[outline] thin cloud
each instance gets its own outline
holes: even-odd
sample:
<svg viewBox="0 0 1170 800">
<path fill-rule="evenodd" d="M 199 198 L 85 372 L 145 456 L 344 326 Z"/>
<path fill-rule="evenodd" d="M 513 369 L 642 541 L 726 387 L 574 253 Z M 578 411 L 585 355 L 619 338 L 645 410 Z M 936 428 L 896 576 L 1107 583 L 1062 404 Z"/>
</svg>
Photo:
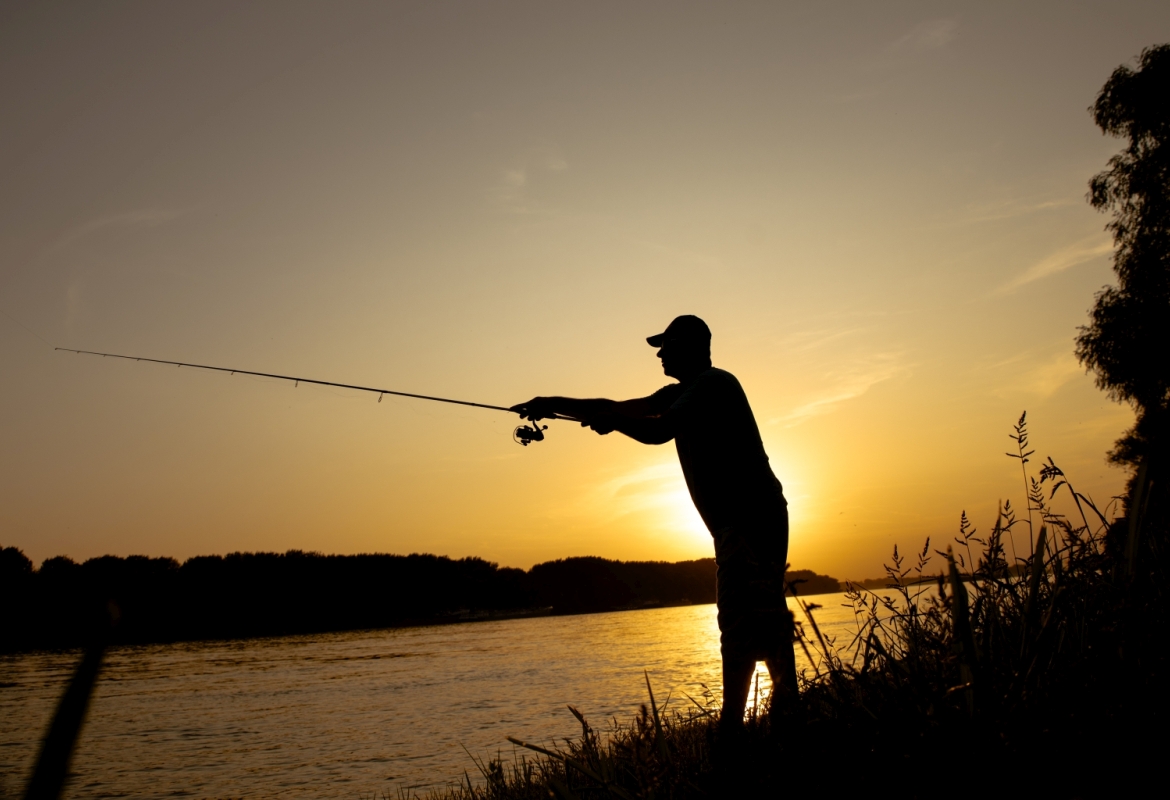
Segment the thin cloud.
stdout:
<svg viewBox="0 0 1170 800">
<path fill-rule="evenodd" d="M 1043 397 L 1049 397 L 1070 381 L 1083 375 L 1085 370 L 1077 361 L 1073 353 L 1063 353 L 1050 360 L 1034 367 L 1022 382 L 1022 386 L 1024 390 Z"/>
<path fill-rule="evenodd" d="M 679 466 L 672 457 L 643 464 L 633 469 L 614 474 L 588 487 L 577 501 L 563 511 L 563 515 L 574 516 L 578 515 L 594 517 L 602 513 L 604 524 L 612 524 L 625 517 L 639 515 L 642 526 L 705 533 L 702 522 L 695 510 Z"/>
<path fill-rule="evenodd" d="M 523 158 L 521 165 L 504 168 L 488 193 L 488 200 L 509 213 L 518 214 L 548 214 L 552 212 L 531 197 L 532 186 L 542 173 L 559 173 L 569 169 L 569 164 L 554 147 L 535 148 Z"/>
<path fill-rule="evenodd" d="M 861 63 L 861 72 L 870 73 L 872 79 L 874 75 L 906 67 L 923 55 L 941 50 L 955 40 L 958 23 L 955 19 L 936 19 L 918 23 L 907 32 L 883 47 L 879 45 Z M 867 87 L 854 88 L 850 91 L 826 97 L 826 102 L 847 104 L 874 99 L 885 94 L 896 82 L 886 80 Z"/>
<path fill-rule="evenodd" d="M 1113 250 L 1113 243 L 1108 240 L 1102 241 L 1097 235 L 1059 250 L 1036 263 L 1010 281 L 999 288 L 998 293 L 1002 294 L 1011 293 L 1030 283 L 1067 270 L 1075 266 L 1092 260 Z"/>
<path fill-rule="evenodd" d="M 850 367 L 831 372 L 825 376 L 826 389 L 786 414 L 769 420 L 769 424 L 778 424 L 787 428 L 796 426 L 814 417 L 830 413 L 839 405 L 863 395 L 876 385 L 908 372 L 909 368 L 899 353 L 877 353 L 869 356 Z"/>
<path fill-rule="evenodd" d="M 956 20 L 950 19 L 941 19 L 922 22 L 915 26 L 907 33 L 890 44 L 887 49 L 891 52 L 920 52 L 940 49 L 954 40 L 958 24 Z"/>
<path fill-rule="evenodd" d="M 1070 381 L 1083 375 L 1085 371 L 1068 347 L 1063 341 L 1057 347 L 1056 353 L 1052 348 L 1034 349 L 1025 351 L 981 368 L 979 372 L 995 374 L 993 394 L 1002 397 L 1015 397 L 1021 394 L 1038 396 L 1042 398 L 1049 397 Z"/>
<path fill-rule="evenodd" d="M 153 227 L 174 220 L 185 212 L 161 209 L 141 209 L 123 213 L 100 217 L 88 221 L 69 230 L 45 250 L 45 254 L 61 250 L 81 239 L 104 230 L 114 228 Z"/>
<path fill-rule="evenodd" d="M 1025 216 L 1045 211 L 1079 205 L 1084 201 L 1080 197 L 1057 200 L 1029 201 L 1014 199 L 1006 200 L 975 206 L 969 206 L 966 210 L 966 216 L 961 219 L 961 223 L 967 224 L 997 221 Z"/>
<path fill-rule="evenodd" d="M 593 500 L 600 500 L 620 515 L 660 508 L 670 503 L 673 497 L 686 490 L 679 468 L 669 461 L 644 466 L 605 481 L 593 489 Z"/>
<path fill-rule="evenodd" d="M 59 253 L 90 237 L 109 230 L 150 228 L 165 224 L 187 213 L 179 210 L 147 208 L 94 218 L 70 229 L 42 252 L 42 257 Z M 83 276 L 87 269 L 79 267 L 65 289 L 65 328 L 71 332 L 85 302 L 85 281 Z"/>
<path fill-rule="evenodd" d="M 838 341 L 862 330 L 860 327 L 845 328 L 797 332 L 786 337 L 780 342 L 780 348 L 789 353 L 805 353 Z"/>
</svg>

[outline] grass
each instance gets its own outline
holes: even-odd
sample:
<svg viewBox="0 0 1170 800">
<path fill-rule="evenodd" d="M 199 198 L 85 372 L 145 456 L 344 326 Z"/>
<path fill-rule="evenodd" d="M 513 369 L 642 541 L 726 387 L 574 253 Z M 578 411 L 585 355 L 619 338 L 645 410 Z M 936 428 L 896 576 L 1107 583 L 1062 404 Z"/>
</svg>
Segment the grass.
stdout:
<svg viewBox="0 0 1170 800">
<path fill-rule="evenodd" d="M 1154 768 L 1159 726 L 1166 708 L 1165 665 L 1166 582 L 1155 557 L 1167 532 L 1138 530 L 1077 491 L 1051 458 L 1033 468 L 1024 415 L 1011 433 L 1024 481 L 1026 513 L 1003 501 L 993 528 L 981 535 L 963 513 L 955 537 L 942 549 L 928 542 L 909 559 L 894 549 L 884 593 L 850 585 L 847 595 L 858 625 L 849 642 L 829 640 L 816 625 L 816 605 L 802 600 L 798 642 L 814 667 L 801 676 L 802 689 L 795 707 L 773 720 L 767 706 L 750 709 L 742 735 L 720 737 L 717 708 L 710 696 L 670 710 L 660 708 L 647 679 L 647 702 L 635 718 L 598 730 L 570 706 L 582 727 L 580 738 L 545 748 L 516 739 L 513 759 L 475 760 L 480 779 L 427 794 L 427 800 L 508 800 L 524 798 L 695 798 L 810 792 L 867 791 L 901 796 L 1086 795 L 1134 788 Z"/>
</svg>

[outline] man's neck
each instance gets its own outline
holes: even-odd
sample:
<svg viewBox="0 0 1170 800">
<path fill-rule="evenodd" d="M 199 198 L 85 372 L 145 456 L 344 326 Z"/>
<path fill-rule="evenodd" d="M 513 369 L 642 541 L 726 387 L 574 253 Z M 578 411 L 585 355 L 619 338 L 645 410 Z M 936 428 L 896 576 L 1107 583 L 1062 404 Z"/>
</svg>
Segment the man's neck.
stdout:
<svg viewBox="0 0 1170 800">
<path fill-rule="evenodd" d="M 711 361 L 701 363 L 690 366 L 684 370 L 676 377 L 680 383 L 685 383 L 689 382 L 712 367 Z"/>
</svg>

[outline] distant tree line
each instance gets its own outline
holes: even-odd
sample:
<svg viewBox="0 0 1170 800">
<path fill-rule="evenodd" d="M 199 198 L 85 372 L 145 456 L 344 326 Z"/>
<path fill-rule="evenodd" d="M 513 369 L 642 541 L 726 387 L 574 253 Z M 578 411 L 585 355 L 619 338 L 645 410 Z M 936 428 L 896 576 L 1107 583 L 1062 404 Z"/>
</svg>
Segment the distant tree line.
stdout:
<svg viewBox="0 0 1170 800">
<path fill-rule="evenodd" d="M 181 564 L 172 558 L 102 556 L 78 563 L 62 555 L 45 561 L 39 569 L 16 547 L 0 548 L 0 651 L 76 646 L 84 643 L 112 601 L 118 612 L 114 641 L 132 643 L 263 636 L 387 627 L 544 613 L 571 614 L 715 602 L 715 564 L 713 559 L 677 562 L 622 562 L 593 557 L 571 558 L 537 564 L 528 571 L 504 567 L 478 558 L 453 559 L 429 554 L 339 556 L 297 551 L 192 557 Z M 800 595 L 841 590 L 837 580 L 805 570 L 788 572 L 788 581 L 797 580 Z"/>
</svg>

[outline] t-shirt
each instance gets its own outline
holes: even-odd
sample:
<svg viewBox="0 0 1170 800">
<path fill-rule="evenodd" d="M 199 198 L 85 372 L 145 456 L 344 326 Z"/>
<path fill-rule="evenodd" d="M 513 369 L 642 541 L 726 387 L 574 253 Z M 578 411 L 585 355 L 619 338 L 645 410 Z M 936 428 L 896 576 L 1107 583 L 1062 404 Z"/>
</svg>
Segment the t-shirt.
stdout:
<svg viewBox="0 0 1170 800">
<path fill-rule="evenodd" d="M 772 510 L 786 505 L 781 486 L 771 470 L 754 416 L 742 387 L 731 373 L 712 367 L 686 382 L 665 386 L 649 397 L 653 413 L 668 419 L 675 433 L 676 448 L 687 485 L 696 507 L 708 528 L 713 532 L 721 528 L 758 519 Z"/>
</svg>

